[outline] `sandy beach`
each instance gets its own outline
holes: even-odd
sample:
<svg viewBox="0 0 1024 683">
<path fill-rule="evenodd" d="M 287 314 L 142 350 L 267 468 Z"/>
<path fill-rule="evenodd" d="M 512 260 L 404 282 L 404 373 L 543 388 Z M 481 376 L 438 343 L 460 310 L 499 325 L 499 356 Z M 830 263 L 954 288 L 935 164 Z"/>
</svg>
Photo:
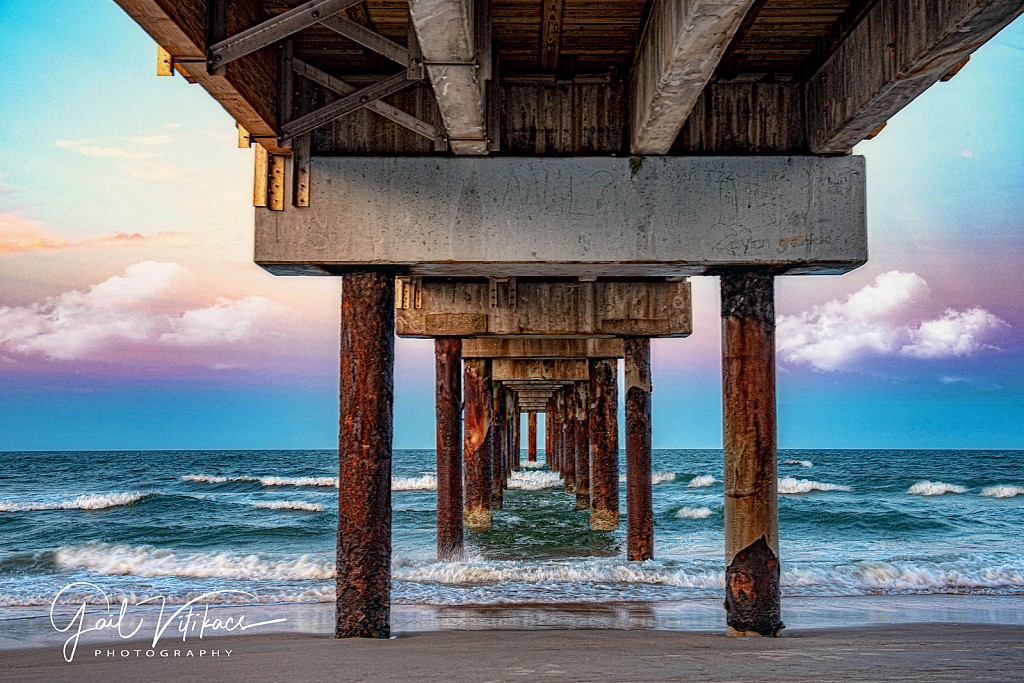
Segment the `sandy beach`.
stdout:
<svg viewBox="0 0 1024 683">
<path fill-rule="evenodd" d="M 110 657 L 104 647 L 90 647 L 69 664 L 63 661 L 58 647 L 10 650 L 0 653 L 4 681 L 51 683 L 55 681 L 143 683 L 149 681 L 415 681 L 419 683 L 459 681 L 654 681 L 683 680 L 720 681 L 756 680 L 870 681 L 915 680 L 942 681 L 1018 681 L 1024 679 L 1024 627 L 968 624 L 906 624 L 897 626 L 832 629 L 793 630 L 776 639 L 726 637 L 716 632 L 589 630 L 478 631 L 416 632 L 385 640 L 335 640 L 327 636 L 308 634 L 268 634 L 205 639 L 201 645 L 205 655 L 184 656 L 186 645 L 178 657 L 171 656 L 147 658 L 145 651 Z"/>
</svg>

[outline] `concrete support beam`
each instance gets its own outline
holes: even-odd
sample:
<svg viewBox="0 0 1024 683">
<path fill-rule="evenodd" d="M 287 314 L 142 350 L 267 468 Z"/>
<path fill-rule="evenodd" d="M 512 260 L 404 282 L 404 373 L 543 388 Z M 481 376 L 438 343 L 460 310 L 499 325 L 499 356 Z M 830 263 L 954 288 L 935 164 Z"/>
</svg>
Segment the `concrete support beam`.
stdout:
<svg viewBox="0 0 1024 683">
<path fill-rule="evenodd" d="M 421 306 L 398 309 L 396 323 L 399 336 L 417 338 L 440 336 L 480 337 L 497 336 L 590 336 L 610 337 L 627 334 L 673 337 L 690 335 L 692 329 L 690 282 L 644 281 L 599 281 L 595 282 L 521 281 L 517 284 L 517 301 L 515 307 L 491 307 L 490 286 L 486 281 L 440 281 L 424 280 L 421 286 Z M 502 358 L 501 363 L 511 362 Z"/>
<path fill-rule="evenodd" d="M 576 437 L 576 462 L 575 466 L 576 480 L 576 510 L 590 510 L 590 462 L 589 458 L 590 448 L 588 411 L 589 413 L 589 383 L 581 383 L 576 384 L 577 398 L 575 402 L 577 426 Z"/>
<path fill-rule="evenodd" d="M 605 358 L 623 358 L 623 344 L 621 339 L 545 339 L 501 338 L 483 338 L 481 339 L 466 339 L 462 346 L 463 358 L 518 358 L 551 359 L 600 357 Z"/>
<path fill-rule="evenodd" d="M 521 381 L 549 381 L 556 380 L 566 382 L 588 380 L 588 368 L 586 359 L 554 359 L 544 360 L 522 359 L 492 359 L 492 372 L 494 380 L 510 382 Z"/>
<path fill-rule="evenodd" d="M 391 481 L 394 344 L 393 276 L 379 271 L 346 274 L 343 282 L 341 307 L 339 469 L 336 574 L 336 614 L 335 637 L 389 638 L 390 633 Z"/>
<path fill-rule="evenodd" d="M 436 392 L 435 396 L 437 435 L 437 561 L 448 562 L 460 560 L 464 554 L 463 511 L 462 434 L 462 372 L 460 358 L 461 339 L 449 337 L 435 338 L 436 375 Z"/>
<path fill-rule="evenodd" d="M 255 262 L 273 272 L 286 275 L 317 270 L 330 274 L 362 265 L 401 266 L 413 275 L 455 277 L 599 276 L 642 277 L 697 275 L 728 266 L 768 266 L 781 273 L 842 273 L 861 265 L 867 258 L 864 161 L 859 157 L 724 157 L 684 156 L 634 159 L 607 157 L 490 158 L 358 157 L 311 157 L 309 207 L 296 208 L 287 200 L 283 212 L 256 208 Z"/>
<path fill-rule="evenodd" d="M 491 441 L 492 415 L 492 386 L 490 361 L 485 359 L 472 359 L 464 362 L 464 456 L 465 482 L 463 519 L 466 527 L 476 530 L 486 530 L 492 527 L 492 464 Z"/>
<path fill-rule="evenodd" d="M 961 0 L 893 0 L 877 2 L 852 32 L 809 79 L 806 86 L 807 134 L 811 151 L 818 154 L 843 154 L 864 139 L 1024 11 L 1022 0 L 980 0 L 968 2 Z"/>
<path fill-rule="evenodd" d="M 487 126 L 484 91 L 473 64 L 478 64 L 483 46 L 476 45 L 473 0 L 409 0 L 410 14 L 437 103 L 448 134 L 450 147 L 455 154 L 487 155 Z"/>
<path fill-rule="evenodd" d="M 633 154 L 664 154 L 669 151 L 690 111 L 713 74 L 723 54 L 754 0 L 655 0 L 643 33 L 638 42 L 629 83 L 630 148 Z"/>
<path fill-rule="evenodd" d="M 619 483 L 617 405 L 617 362 L 612 359 L 590 359 L 590 406 L 589 425 L 590 447 L 590 529 L 609 531 L 619 529 Z"/>
<path fill-rule="evenodd" d="M 774 281 L 770 271 L 726 271 L 721 278 L 723 363 L 724 498 L 727 629 L 730 635 L 754 634 L 774 637 L 783 627 L 780 616 L 775 373 L 775 346 Z"/>
<path fill-rule="evenodd" d="M 653 559 L 654 533 L 652 482 L 652 450 L 650 340 L 646 338 L 630 337 L 625 339 L 625 393 L 626 445 L 625 450 L 626 466 L 627 524 L 627 559 L 631 561 Z"/>
</svg>

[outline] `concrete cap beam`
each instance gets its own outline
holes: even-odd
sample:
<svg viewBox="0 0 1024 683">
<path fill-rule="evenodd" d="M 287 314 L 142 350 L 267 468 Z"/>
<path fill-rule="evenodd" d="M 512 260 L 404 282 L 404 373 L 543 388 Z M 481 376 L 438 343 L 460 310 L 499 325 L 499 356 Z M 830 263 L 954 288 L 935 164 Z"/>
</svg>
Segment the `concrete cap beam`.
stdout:
<svg viewBox="0 0 1024 683">
<path fill-rule="evenodd" d="M 621 339 L 542 339 L 475 338 L 462 340 L 462 358 L 534 358 L 538 359 L 551 358 L 623 358 L 623 343 Z"/>
</svg>

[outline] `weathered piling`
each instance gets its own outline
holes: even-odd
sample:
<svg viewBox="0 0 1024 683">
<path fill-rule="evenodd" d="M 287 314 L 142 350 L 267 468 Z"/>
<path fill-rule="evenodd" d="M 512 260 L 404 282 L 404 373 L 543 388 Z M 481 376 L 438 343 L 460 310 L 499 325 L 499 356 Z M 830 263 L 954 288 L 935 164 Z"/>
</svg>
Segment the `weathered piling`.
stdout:
<svg viewBox="0 0 1024 683">
<path fill-rule="evenodd" d="M 590 359 L 590 382 L 592 394 L 592 407 L 590 413 L 590 493 L 591 528 L 597 530 L 616 530 L 619 525 L 619 501 L 618 497 L 619 483 L 618 459 L 617 400 L 616 364 L 615 359 Z"/>
<path fill-rule="evenodd" d="M 653 558 L 654 537 L 653 532 L 652 458 L 650 339 L 641 337 L 625 337 L 624 342 L 626 443 L 625 448 L 626 470 L 627 524 L 627 559 L 632 562 Z"/>
<path fill-rule="evenodd" d="M 521 447 L 521 434 L 522 428 L 518 394 L 515 394 L 514 402 L 513 419 L 515 427 L 513 434 L 514 439 L 513 444 L 513 452 L 514 456 L 512 460 L 512 471 L 520 471 Z"/>
<path fill-rule="evenodd" d="M 394 275 L 382 272 L 355 272 L 344 275 L 341 306 L 339 470 L 336 576 L 336 614 L 335 637 L 389 638 L 390 633 L 391 475 L 393 410 L 394 319 Z"/>
<path fill-rule="evenodd" d="M 492 460 L 491 481 L 492 488 L 491 497 L 491 510 L 501 510 L 503 505 L 504 463 L 505 452 L 504 445 L 504 418 L 505 414 L 504 397 L 501 384 L 496 382 L 492 382 L 492 410 L 491 453 Z"/>
<path fill-rule="evenodd" d="M 440 337 L 435 340 L 436 376 L 437 470 L 437 556 L 439 561 L 449 562 L 461 559 L 464 554 L 463 509 L 462 438 L 462 394 L 461 339 L 453 337 Z"/>
<path fill-rule="evenodd" d="M 589 510 L 590 506 L 589 423 L 588 415 L 589 397 L 589 383 L 581 382 L 574 387 L 577 395 L 576 406 L 577 415 L 575 479 L 576 479 L 576 510 Z"/>
<path fill-rule="evenodd" d="M 492 415 L 491 382 L 491 363 L 489 359 L 466 359 L 464 363 L 465 372 L 464 391 L 464 477 L 465 481 L 464 502 L 464 523 L 467 528 L 478 530 L 490 529 L 492 525 L 492 474 L 491 433 Z"/>
<path fill-rule="evenodd" d="M 553 436 L 554 418 L 554 410 L 553 399 L 549 399 L 545 414 L 545 462 L 549 470 L 556 471 L 553 460 L 554 454 L 554 450 L 553 446 L 554 442 Z"/>
<path fill-rule="evenodd" d="M 721 278 L 723 365 L 724 482 L 726 593 L 727 624 L 730 635 L 756 634 L 775 637 L 781 629 L 779 580 L 775 373 L 774 330 L 775 325 L 773 273 L 764 269 L 723 272 Z"/>
<path fill-rule="evenodd" d="M 505 395 L 506 410 L 505 449 L 506 456 L 505 461 L 506 465 L 504 471 L 504 484 L 507 488 L 507 483 L 511 472 L 518 469 L 518 453 L 515 449 L 516 433 L 519 427 L 518 412 L 515 395 L 510 390 L 503 388 Z"/>
<path fill-rule="evenodd" d="M 561 392 L 564 409 L 563 430 L 563 456 L 564 493 L 575 495 L 576 491 L 576 455 L 578 422 L 576 416 L 575 397 L 576 399 L 575 385 L 567 385 Z"/>
<path fill-rule="evenodd" d="M 531 410 L 528 414 L 528 462 L 537 462 L 537 443 L 538 439 L 537 430 L 537 413 Z"/>
</svg>

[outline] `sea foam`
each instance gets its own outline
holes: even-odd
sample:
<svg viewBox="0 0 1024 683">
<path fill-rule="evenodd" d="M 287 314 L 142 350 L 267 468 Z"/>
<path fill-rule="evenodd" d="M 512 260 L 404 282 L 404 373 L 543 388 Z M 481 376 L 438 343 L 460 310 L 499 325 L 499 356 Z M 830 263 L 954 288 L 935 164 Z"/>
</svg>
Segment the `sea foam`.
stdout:
<svg viewBox="0 0 1024 683">
<path fill-rule="evenodd" d="M 786 460 L 784 464 L 791 465 L 798 465 L 809 468 L 813 467 L 813 463 L 811 461 L 801 460 Z"/>
<path fill-rule="evenodd" d="M 392 491 L 399 491 L 430 490 L 432 491 L 437 489 L 437 480 L 435 474 L 426 473 L 419 477 L 392 477 Z"/>
<path fill-rule="evenodd" d="M 21 503 L 10 501 L 0 501 L 0 512 L 12 512 L 50 510 L 98 510 L 127 505 L 134 503 L 148 496 L 154 495 L 156 492 L 131 492 L 127 493 L 83 495 L 73 500 L 53 503 L 39 503 L 35 502 Z"/>
<path fill-rule="evenodd" d="M 701 475 L 693 478 L 687 485 L 688 488 L 696 488 L 711 487 L 717 480 L 711 475 Z"/>
<path fill-rule="evenodd" d="M 180 553 L 147 545 L 135 546 L 95 542 L 77 546 L 64 546 L 54 552 L 54 562 L 62 568 L 79 569 L 102 575 L 126 575 L 150 577 L 172 576 L 195 578 L 286 580 L 328 579 L 334 576 L 334 562 L 305 555 L 280 558 L 258 554 L 242 555 L 230 552 Z"/>
<path fill-rule="evenodd" d="M 265 502 L 255 502 L 251 504 L 257 508 L 275 510 L 293 510 L 315 512 L 323 512 L 323 505 L 301 501 L 267 501 Z"/>
<path fill-rule="evenodd" d="M 532 472 L 512 472 L 506 485 L 510 489 L 537 490 L 564 485 L 558 473 L 543 471 L 534 471 Z"/>
<path fill-rule="evenodd" d="M 712 510 L 707 507 L 694 508 L 690 507 L 683 507 L 675 514 L 675 518 L 680 519 L 706 519 L 712 515 Z"/>
<path fill-rule="evenodd" d="M 543 461 L 538 461 L 520 460 L 520 469 L 541 469 L 546 467 L 547 463 Z"/>
<path fill-rule="evenodd" d="M 824 492 L 835 491 L 850 491 L 851 487 L 828 483 L 824 483 L 803 479 L 797 479 L 793 477 L 786 477 L 778 479 L 778 493 L 785 495 L 792 495 L 808 493 L 812 491 L 820 491 Z"/>
<path fill-rule="evenodd" d="M 654 485 L 671 482 L 675 480 L 676 476 L 674 472 L 664 471 L 660 472 L 652 472 L 652 484 Z"/>
<path fill-rule="evenodd" d="M 283 486 L 306 487 L 338 487 L 338 477 L 313 477 L 249 476 L 245 475 L 229 477 L 218 475 L 184 475 L 181 480 L 198 483 L 223 483 L 231 481 L 244 482 L 257 482 L 263 486 L 270 487 Z M 437 490 L 436 476 L 428 473 L 420 477 L 392 477 L 392 490 L 400 491 L 419 490 Z"/>
<path fill-rule="evenodd" d="M 1024 487 L 1012 485 L 998 485 L 986 487 L 979 494 L 984 497 L 1003 498 L 1010 498 L 1019 495 L 1024 495 Z"/>
<path fill-rule="evenodd" d="M 907 491 L 907 495 L 935 496 L 950 493 L 956 493 L 961 494 L 967 491 L 966 487 L 942 482 L 921 481 L 912 485 Z"/>
</svg>

